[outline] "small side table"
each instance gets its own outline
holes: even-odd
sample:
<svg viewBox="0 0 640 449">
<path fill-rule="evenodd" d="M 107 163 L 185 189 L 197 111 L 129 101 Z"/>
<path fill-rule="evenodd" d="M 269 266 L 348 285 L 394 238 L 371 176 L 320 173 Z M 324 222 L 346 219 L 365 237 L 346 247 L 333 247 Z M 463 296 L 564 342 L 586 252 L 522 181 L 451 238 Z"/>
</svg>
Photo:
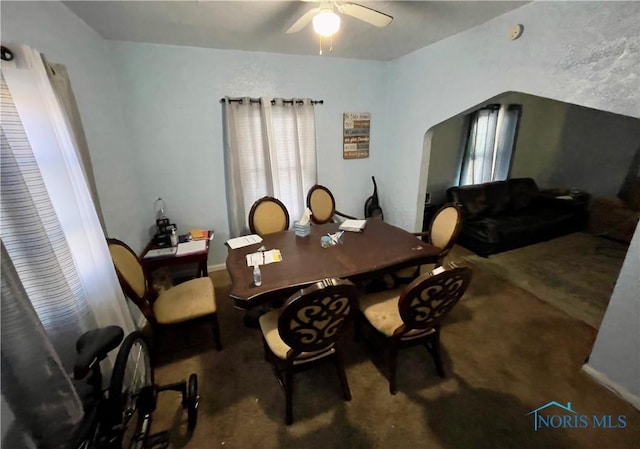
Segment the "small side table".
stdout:
<svg viewBox="0 0 640 449">
<path fill-rule="evenodd" d="M 198 252 L 181 255 L 173 255 L 164 257 L 144 258 L 148 251 L 159 248 L 159 246 L 151 242 L 146 246 L 142 253 L 141 258 L 143 269 L 149 274 L 159 268 L 178 265 L 193 264 L 197 264 L 196 277 L 204 277 L 208 276 L 207 266 L 210 241 L 208 238 L 206 241 L 206 248 L 203 250 Z"/>
<path fill-rule="evenodd" d="M 543 190 L 542 193 L 547 195 L 552 196 L 558 199 L 563 199 L 568 201 L 572 201 L 572 203 L 577 210 L 588 210 L 588 207 L 591 196 L 589 193 L 580 190 L 574 189 L 563 189 L 558 188 L 554 189 Z"/>
<path fill-rule="evenodd" d="M 554 197 L 560 201 L 570 201 L 572 210 L 576 217 L 576 221 L 577 225 L 580 230 L 585 230 L 587 227 L 589 219 L 589 205 L 591 197 L 590 193 L 575 189 L 551 189 L 547 190 L 543 190 L 542 193 Z"/>
</svg>

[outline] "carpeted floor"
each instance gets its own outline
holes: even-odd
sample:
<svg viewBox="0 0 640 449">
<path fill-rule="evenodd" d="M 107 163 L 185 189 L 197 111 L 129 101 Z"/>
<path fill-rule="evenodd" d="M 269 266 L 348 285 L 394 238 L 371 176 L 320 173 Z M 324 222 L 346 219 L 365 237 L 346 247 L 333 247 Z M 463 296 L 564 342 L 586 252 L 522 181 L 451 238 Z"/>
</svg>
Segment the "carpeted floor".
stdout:
<svg viewBox="0 0 640 449">
<path fill-rule="evenodd" d="M 556 239 L 493 255 L 486 258 L 473 254 L 465 257 L 466 260 L 523 289 L 573 317 L 598 329 L 607 307 L 627 251 L 628 246 L 618 242 L 584 233 L 574 233 Z"/>
<path fill-rule="evenodd" d="M 424 348 L 416 347 L 402 350 L 399 357 L 398 395 L 389 395 L 383 352 L 379 347 L 353 342 L 349 334 L 346 362 L 353 400 L 347 403 L 342 399 L 338 380 L 331 364 L 297 375 L 295 381 L 293 426 L 284 426 L 284 395 L 265 359 L 258 331 L 242 326 L 243 312 L 234 309 L 226 296 L 230 286 L 226 271 L 212 273 L 216 288 L 224 349 L 220 353 L 213 350 L 208 328 L 192 328 L 164 338 L 160 342 L 165 348 L 162 365 L 156 369 L 156 381 L 166 383 L 182 379 L 194 371 L 199 376 L 201 399 L 198 425 L 192 435 L 186 433 L 186 415 L 180 407 L 178 394 L 161 393 L 158 409 L 154 415 L 154 431 L 169 430 L 173 448 L 294 448 L 298 449 L 359 448 L 519 449 L 576 448 L 635 449 L 640 441 L 640 413 L 582 372 L 581 367 L 593 344 L 597 330 L 540 300 L 526 291 L 495 276 L 488 271 L 473 266 L 474 276 L 469 290 L 447 318 L 442 330 L 442 348 L 447 378 L 436 376 L 431 358 Z M 625 415 L 627 424 L 625 429 L 533 429 L 533 417 L 527 413 L 553 400 L 563 403 L 569 402 L 580 415 Z M 468 254 L 456 246 L 450 258 L 457 260 Z M 186 344 L 187 334 L 191 348 L 177 349 Z"/>
</svg>

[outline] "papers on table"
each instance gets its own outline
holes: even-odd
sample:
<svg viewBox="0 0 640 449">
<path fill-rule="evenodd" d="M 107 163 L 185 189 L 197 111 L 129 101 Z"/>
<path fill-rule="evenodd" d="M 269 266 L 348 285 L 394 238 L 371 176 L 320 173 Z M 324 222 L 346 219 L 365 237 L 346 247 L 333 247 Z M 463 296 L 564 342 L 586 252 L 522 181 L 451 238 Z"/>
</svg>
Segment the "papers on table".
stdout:
<svg viewBox="0 0 640 449">
<path fill-rule="evenodd" d="M 179 256 L 199 252 L 206 250 L 206 246 L 207 242 L 206 240 L 194 240 L 178 244 L 177 249 L 176 255 Z"/>
<path fill-rule="evenodd" d="M 276 262 L 281 262 L 282 258 L 280 250 L 275 249 L 268 251 L 262 251 L 246 255 L 247 266 L 264 265 Z"/>
<path fill-rule="evenodd" d="M 144 256 L 145 259 L 149 258 L 153 258 L 173 256 L 176 254 L 177 248 L 175 247 L 170 247 L 168 248 L 162 248 L 149 250 Z"/>
<path fill-rule="evenodd" d="M 365 228 L 366 224 L 366 220 L 347 219 L 339 225 L 339 229 L 344 231 L 355 232 L 361 232 Z"/>
<path fill-rule="evenodd" d="M 255 234 L 243 236 L 227 240 L 226 244 L 232 249 L 235 249 L 243 247 L 262 242 L 262 238 Z"/>
</svg>

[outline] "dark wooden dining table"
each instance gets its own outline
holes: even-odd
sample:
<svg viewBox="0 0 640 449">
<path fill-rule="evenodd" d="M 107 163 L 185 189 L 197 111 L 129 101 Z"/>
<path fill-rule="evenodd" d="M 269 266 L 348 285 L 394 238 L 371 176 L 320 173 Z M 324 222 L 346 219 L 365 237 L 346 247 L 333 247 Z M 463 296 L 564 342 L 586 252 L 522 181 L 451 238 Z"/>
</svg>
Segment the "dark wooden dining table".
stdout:
<svg viewBox="0 0 640 449">
<path fill-rule="evenodd" d="M 271 301 L 284 299 L 297 290 L 325 278 L 342 278 L 356 282 L 375 277 L 399 268 L 433 262 L 439 253 L 440 249 L 421 240 L 409 232 L 379 220 L 369 219 L 364 230 L 360 232 L 345 232 L 342 237 L 342 244 L 323 248 L 320 241 L 321 237 L 338 231 L 338 224 L 332 223 L 311 226 L 311 234 L 305 237 L 299 237 L 291 230 L 265 235 L 261 243 L 235 249 L 229 249 L 226 261 L 226 266 L 232 282 L 230 295 L 236 307 L 247 310 Z M 281 261 L 260 266 L 262 275 L 262 284 L 258 286 L 253 285 L 253 268 L 247 265 L 246 255 L 255 252 L 263 245 L 267 250 L 276 249 L 280 250 L 282 257 Z"/>
</svg>

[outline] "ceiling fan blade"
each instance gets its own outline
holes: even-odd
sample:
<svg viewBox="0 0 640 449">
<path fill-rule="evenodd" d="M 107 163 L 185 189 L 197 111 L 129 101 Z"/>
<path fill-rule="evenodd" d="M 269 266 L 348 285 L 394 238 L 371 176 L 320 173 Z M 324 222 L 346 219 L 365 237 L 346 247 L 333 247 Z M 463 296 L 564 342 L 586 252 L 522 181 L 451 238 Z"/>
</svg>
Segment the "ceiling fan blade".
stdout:
<svg viewBox="0 0 640 449">
<path fill-rule="evenodd" d="M 315 15 L 321 8 L 313 8 L 308 11 L 299 18 L 286 32 L 286 34 L 296 33 L 300 31 L 310 23 Z"/>
<path fill-rule="evenodd" d="M 392 23 L 393 17 L 373 9 L 354 3 L 343 3 L 338 5 L 338 10 L 342 13 L 353 17 L 378 27 L 384 27 Z"/>
</svg>

